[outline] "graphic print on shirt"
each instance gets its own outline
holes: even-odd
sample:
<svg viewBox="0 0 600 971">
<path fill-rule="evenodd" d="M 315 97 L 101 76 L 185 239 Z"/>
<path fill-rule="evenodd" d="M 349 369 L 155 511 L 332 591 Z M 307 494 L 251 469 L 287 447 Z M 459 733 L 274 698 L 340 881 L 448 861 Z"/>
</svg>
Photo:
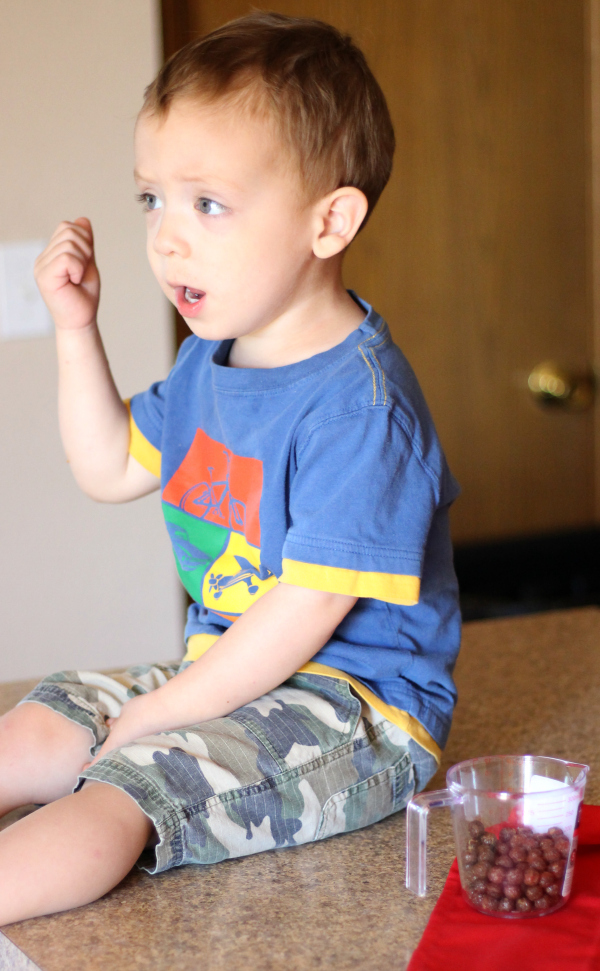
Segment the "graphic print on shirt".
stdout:
<svg viewBox="0 0 600 971">
<path fill-rule="evenodd" d="M 193 599 L 227 619 L 235 619 L 277 582 L 276 577 L 261 564 L 259 511 L 263 480 L 262 463 L 259 459 L 237 456 L 223 444 L 214 440 L 198 429 L 184 460 L 164 488 L 162 496 L 165 520 L 172 543 L 180 578 Z"/>
</svg>

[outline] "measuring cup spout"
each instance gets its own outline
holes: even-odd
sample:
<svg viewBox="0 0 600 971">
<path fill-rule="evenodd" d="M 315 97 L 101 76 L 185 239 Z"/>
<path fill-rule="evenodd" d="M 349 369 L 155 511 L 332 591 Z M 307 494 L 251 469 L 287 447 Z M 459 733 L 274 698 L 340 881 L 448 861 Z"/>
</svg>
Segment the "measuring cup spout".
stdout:
<svg viewBox="0 0 600 971">
<path fill-rule="evenodd" d="M 590 768 L 588 765 L 580 763 L 572 762 L 567 762 L 568 767 L 574 771 L 575 777 L 575 782 L 579 782 L 586 778 Z"/>
</svg>

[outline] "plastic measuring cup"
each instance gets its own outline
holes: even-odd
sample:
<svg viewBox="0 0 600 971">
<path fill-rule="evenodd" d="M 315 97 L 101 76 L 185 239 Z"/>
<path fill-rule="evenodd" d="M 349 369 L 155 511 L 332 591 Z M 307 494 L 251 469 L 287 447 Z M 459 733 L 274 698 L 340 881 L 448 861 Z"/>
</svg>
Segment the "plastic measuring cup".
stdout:
<svg viewBox="0 0 600 971">
<path fill-rule="evenodd" d="M 552 913 L 567 902 L 571 889 L 577 842 L 577 830 L 589 766 L 548 757 L 526 755 L 482 757 L 458 763 L 447 771 L 447 789 L 418 794 L 409 802 L 407 812 L 407 866 L 406 887 L 420 896 L 426 894 L 426 864 L 427 818 L 430 809 L 451 807 L 462 893 L 469 904 L 481 912 L 515 919 Z"/>
</svg>

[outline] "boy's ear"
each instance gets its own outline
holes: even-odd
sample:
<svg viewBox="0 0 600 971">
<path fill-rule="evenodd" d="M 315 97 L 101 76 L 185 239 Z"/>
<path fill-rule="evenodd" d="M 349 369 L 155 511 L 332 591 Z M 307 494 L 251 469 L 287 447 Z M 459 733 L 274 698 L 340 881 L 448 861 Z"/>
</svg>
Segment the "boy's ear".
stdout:
<svg viewBox="0 0 600 971">
<path fill-rule="evenodd" d="M 313 252 L 319 259 L 326 259 L 343 251 L 350 243 L 358 231 L 367 213 L 368 205 L 366 197 L 362 191 L 354 187 L 345 186 L 337 189 L 320 200 L 315 207 L 316 229 L 313 245 Z"/>
</svg>

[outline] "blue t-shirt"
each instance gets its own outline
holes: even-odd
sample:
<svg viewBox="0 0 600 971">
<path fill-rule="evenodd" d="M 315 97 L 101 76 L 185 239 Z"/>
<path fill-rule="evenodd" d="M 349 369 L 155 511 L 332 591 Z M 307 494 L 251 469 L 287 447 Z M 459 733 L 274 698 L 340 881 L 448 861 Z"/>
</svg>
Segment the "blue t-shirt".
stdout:
<svg viewBox="0 0 600 971">
<path fill-rule="evenodd" d="M 438 757 L 447 737 L 456 696 L 452 673 L 460 642 L 460 617 L 448 523 L 448 507 L 458 494 L 416 378 L 380 316 L 360 300 L 368 316 L 343 343 L 303 361 L 274 369 L 237 369 L 226 366 L 231 341 L 211 342 L 191 336 L 184 342 L 168 378 L 131 399 L 131 454 L 161 478 L 163 509 L 181 579 L 194 601 L 189 609 L 186 636 L 189 658 L 199 657 L 256 600 L 279 582 L 357 596 L 358 600 L 326 644 L 302 670 L 346 678 L 361 695 Z"/>
</svg>

